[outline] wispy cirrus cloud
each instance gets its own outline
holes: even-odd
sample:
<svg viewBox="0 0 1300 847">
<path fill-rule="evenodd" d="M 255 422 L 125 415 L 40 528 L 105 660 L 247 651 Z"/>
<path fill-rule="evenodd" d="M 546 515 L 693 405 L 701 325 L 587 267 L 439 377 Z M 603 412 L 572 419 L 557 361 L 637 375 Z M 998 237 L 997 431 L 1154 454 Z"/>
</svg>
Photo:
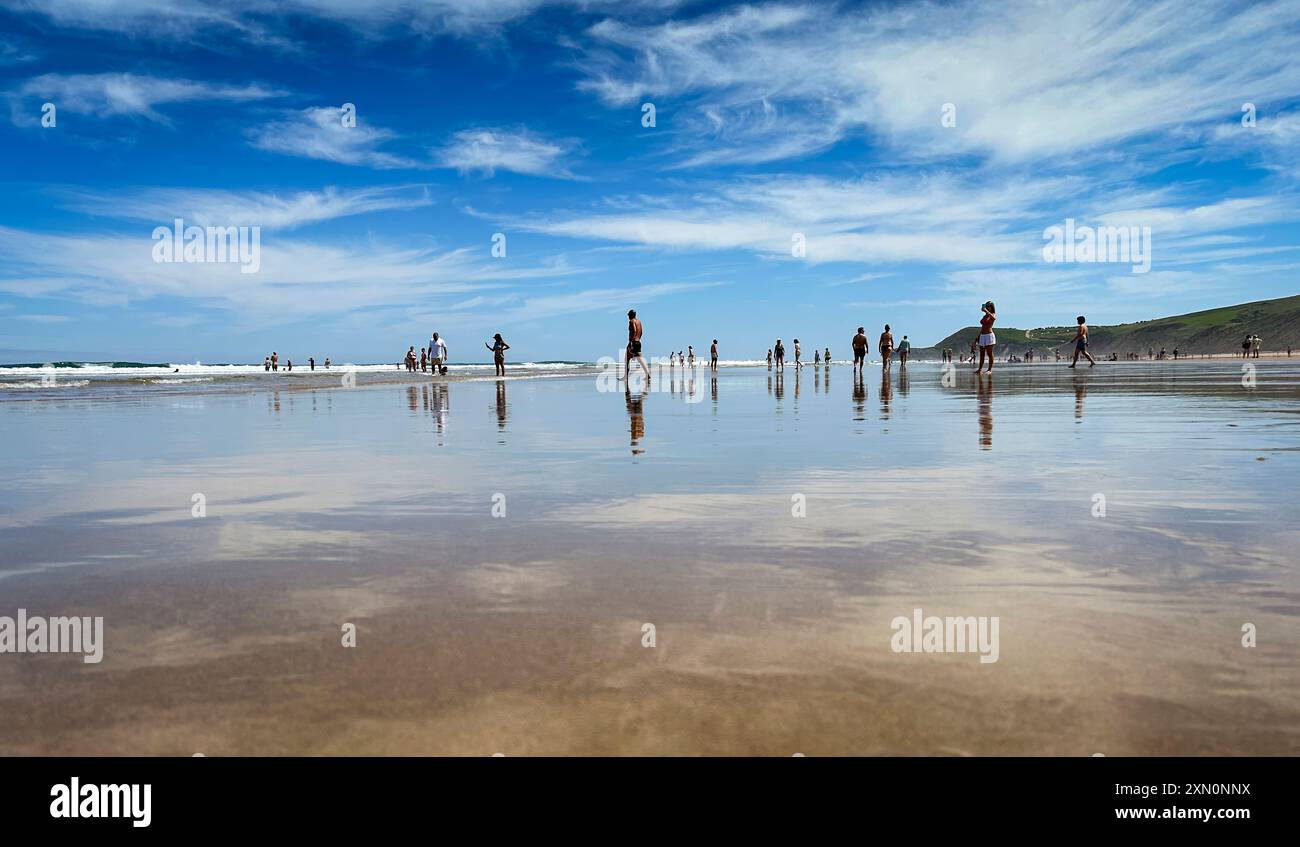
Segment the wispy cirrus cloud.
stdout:
<svg viewBox="0 0 1300 847">
<path fill-rule="evenodd" d="M 581 86 L 611 105 L 624 106 L 646 98 L 672 97 L 690 140 L 680 142 L 686 165 L 772 161 L 817 151 L 846 138 L 869 139 L 913 159 L 969 152 L 1008 163 L 1087 152 L 1150 134 L 1235 120 L 1243 100 L 1280 101 L 1300 93 L 1300 64 L 1277 59 L 1300 52 L 1300 27 L 1284 1 L 1241 6 L 1202 1 L 1160 0 L 1137 7 L 1114 0 L 1019 2 L 995 6 L 971 2 L 870 5 L 773 4 L 737 7 L 684 21 L 633 23 L 611 19 L 591 27 L 580 49 Z M 944 103 L 956 106 L 956 127 L 944 128 L 939 120 Z"/>
<path fill-rule="evenodd" d="M 1025 220 L 1043 209 L 1069 180 L 1011 181 L 996 185 L 980 185 L 946 173 L 927 176 L 889 175 L 843 180 L 812 176 L 780 174 L 695 185 L 687 197 L 644 205 L 615 198 L 604 207 L 584 213 L 554 214 L 512 220 L 510 225 L 558 236 L 644 245 L 676 250 L 743 250 L 769 257 L 790 257 L 795 236 L 802 236 L 809 262 L 862 261 L 877 263 L 917 260 L 959 264 L 1016 263 L 1034 260 L 1036 245 L 1024 234 Z"/>
<path fill-rule="evenodd" d="M 287 313 L 298 319 L 388 306 L 405 308 L 414 302 L 438 302 L 510 286 L 524 280 L 570 276 L 574 270 L 563 264 L 504 265 L 487 258 L 484 252 L 369 240 L 346 244 L 285 237 L 262 238 L 259 272 L 245 275 L 235 263 L 159 263 L 152 260 L 153 241 L 148 231 L 125 235 L 116 233 L 66 234 L 0 227 L 0 255 L 5 271 L 0 274 L 0 292 L 24 297 L 42 297 L 96 305 L 139 303 L 158 297 L 178 298 L 202 306 L 233 310 L 247 323 L 277 323 Z"/>
<path fill-rule="evenodd" d="M 104 118 L 127 116 L 141 118 L 167 125 L 171 122 L 157 107 L 173 104 L 203 102 L 255 102 L 283 96 L 283 91 L 257 84 L 233 85 L 180 78 L 166 78 L 128 73 L 66 74 L 50 73 L 31 78 L 7 94 L 14 123 L 18 125 L 39 125 L 40 111 L 36 108 L 23 108 L 33 101 L 51 101 L 62 111 Z"/>
<path fill-rule="evenodd" d="M 453 168 L 463 173 L 479 172 L 489 176 L 500 170 L 535 176 L 573 177 L 561 160 L 574 148 L 571 141 L 548 139 L 525 129 L 476 128 L 456 132 L 448 143 L 436 151 L 436 159 L 442 167 Z"/>
<path fill-rule="evenodd" d="M 342 107 L 310 107 L 249 130 L 247 134 L 250 144 L 256 148 L 282 154 L 382 169 L 425 169 L 433 167 L 431 162 L 417 160 L 381 149 L 386 144 L 399 138 L 399 133 L 370 125 L 358 119 L 354 125 L 344 126 Z"/>
<path fill-rule="evenodd" d="M 433 202 L 429 185 L 379 186 L 354 189 L 325 188 L 319 191 L 301 191 L 282 194 L 255 191 L 241 192 L 227 190 L 195 188 L 152 188 L 131 192 L 118 191 L 110 193 L 81 190 L 61 192 L 68 207 L 87 214 L 122 220 L 131 220 L 165 224 L 175 217 L 183 217 L 189 223 L 205 226 L 257 225 L 271 229 L 290 229 L 324 221 L 384 211 L 402 211 L 428 206 Z"/>
<path fill-rule="evenodd" d="M 272 5 L 258 0 L 172 0 L 162 3 L 152 0 L 19 0 L 18 7 L 64 26 L 124 33 L 137 37 L 215 39 L 233 34 L 252 42 L 289 42 L 280 32 L 294 19 L 312 19 L 349 27 L 371 38 L 391 29 L 428 35 L 444 34 L 467 35 L 505 26 L 549 7 L 574 10 L 625 8 L 667 10 L 679 4 L 680 0 L 455 0 L 283 0 Z"/>
</svg>

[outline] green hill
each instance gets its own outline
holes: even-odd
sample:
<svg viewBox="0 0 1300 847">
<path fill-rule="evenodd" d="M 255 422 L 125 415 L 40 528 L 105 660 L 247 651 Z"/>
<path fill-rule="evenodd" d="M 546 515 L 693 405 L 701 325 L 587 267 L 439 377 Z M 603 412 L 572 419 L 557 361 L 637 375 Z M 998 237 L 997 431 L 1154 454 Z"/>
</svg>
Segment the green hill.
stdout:
<svg viewBox="0 0 1300 847">
<path fill-rule="evenodd" d="M 1238 352 L 1246 334 L 1259 334 L 1264 351 L 1284 350 L 1288 346 L 1300 349 L 1300 295 L 1260 301 L 1140 322 L 1106 326 L 1090 323 L 1090 350 L 1095 355 L 1123 354 L 1164 348 L 1192 354 Z M 1046 327 L 1027 330 L 999 326 L 995 328 L 1000 353 L 1060 349 L 1063 354 L 1070 352 L 1069 344 L 1075 333 L 1075 326 Z M 933 346 L 916 351 L 924 357 L 937 356 L 942 348 L 952 348 L 955 354 L 967 354 L 971 341 L 980 333 L 977 325 L 955 331 Z"/>
</svg>

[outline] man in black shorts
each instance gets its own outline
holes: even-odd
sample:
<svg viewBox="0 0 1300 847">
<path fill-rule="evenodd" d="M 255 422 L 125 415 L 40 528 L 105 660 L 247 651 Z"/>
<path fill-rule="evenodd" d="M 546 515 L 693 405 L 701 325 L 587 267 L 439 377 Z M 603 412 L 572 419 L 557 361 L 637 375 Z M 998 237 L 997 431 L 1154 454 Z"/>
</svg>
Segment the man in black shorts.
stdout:
<svg viewBox="0 0 1300 847">
<path fill-rule="evenodd" d="M 861 369 L 864 364 L 868 341 L 866 336 L 864 327 L 858 327 L 857 333 L 852 340 L 854 369 Z"/>
<path fill-rule="evenodd" d="M 630 366 L 633 356 L 639 361 L 649 381 L 650 373 L 642 353 L 642 341 L 643 327 L 641 322 L 636 316 L 635 309 L 628 311 L 628 342 L 625 360 L 625 368 L 624 379 L 629 378 Z"/>
</svg>

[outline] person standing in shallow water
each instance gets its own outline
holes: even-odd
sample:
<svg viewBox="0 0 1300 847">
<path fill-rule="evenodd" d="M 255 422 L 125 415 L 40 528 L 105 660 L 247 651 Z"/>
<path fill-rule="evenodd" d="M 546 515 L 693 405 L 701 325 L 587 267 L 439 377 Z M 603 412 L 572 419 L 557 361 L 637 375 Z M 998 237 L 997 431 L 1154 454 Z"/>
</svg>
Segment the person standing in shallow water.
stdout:
<svg viewBox="0 0 1300 847">
<path fill-rule="evenodd" d="M 889 325 L 886 324 L 879 340 L 879 350 L 882 360 L 882 365 L 887 368 L 891 364 L 894 345 L 892 333 Z"/>
<path fill-rule="evenodd" d="M 501 334 L 496 333 L 492 344 L 485 343 L 485 347 L 493 353 L 496 376 L 505 376 L 505 363 L 504 352 L 511 347 L 503 341 Z"/>
<path fill-rule="evenodd" d="M 987 373 L 991 373 L 993 368 L 996 339 L 993 328 L 996 317 L 994 302 L 989 300 L 981 308 L 983 314 L 980 321 L 980 334 L 978 338 L 979 358 L 974 372 L 979 373 L 987 355 L 988 363 Z"/>
</svg>

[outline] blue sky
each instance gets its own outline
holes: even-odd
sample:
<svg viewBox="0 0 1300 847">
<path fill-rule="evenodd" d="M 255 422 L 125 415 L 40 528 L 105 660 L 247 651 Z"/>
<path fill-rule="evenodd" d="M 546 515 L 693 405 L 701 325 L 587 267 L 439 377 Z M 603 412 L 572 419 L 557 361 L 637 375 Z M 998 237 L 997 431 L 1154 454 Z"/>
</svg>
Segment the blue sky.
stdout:
<svg viewBox="0 0 1300 847">
<path fill-rule="evenodd" d="M 0 0 L 0 183 L 0 360 L 258 361 L 273 348 L 286 357 L 389 362 L 437 329 L 451 340 L 453 358 L 487 358 L 480 343 L 501 331 L 520 360 L 593 359 L 619 350 L 629 306 L 645 319 L 649 354 L 720 340 L 724 358 L 760 357 L 777 337 L 844 352 L 856 326 L 885 324 L 925 345 L 978 318 L 978 303 L 995 299 L 1003 326 L 1121 322 L 1300 292 L 1300 61 L 1300 18 L 1293 3 L 1088 2 L 715 5 L 657 0 L 479 0 L 475 3 L 211 0 Z M 152 232 L 180 215 L 189 225 L 261 227 L 259 271 L 243 274 L 236 263 L 156 263 Z M 1135 274 L 1128 263 L 1046 263 L 1043 231 L 1070 218 L 1087 225 L 1150 227 L 1151 271 Z M 356 105 L 356 126 L 343 127 L 342 104 Z M 506 256 L 492 256 L 493 234 L 505 234 Z M 55 126 L 42 126 L 43 103 L 55 104 Z M 644 103 L 655 105 L 655 127 L 642 126 Z"/>
</svg>

